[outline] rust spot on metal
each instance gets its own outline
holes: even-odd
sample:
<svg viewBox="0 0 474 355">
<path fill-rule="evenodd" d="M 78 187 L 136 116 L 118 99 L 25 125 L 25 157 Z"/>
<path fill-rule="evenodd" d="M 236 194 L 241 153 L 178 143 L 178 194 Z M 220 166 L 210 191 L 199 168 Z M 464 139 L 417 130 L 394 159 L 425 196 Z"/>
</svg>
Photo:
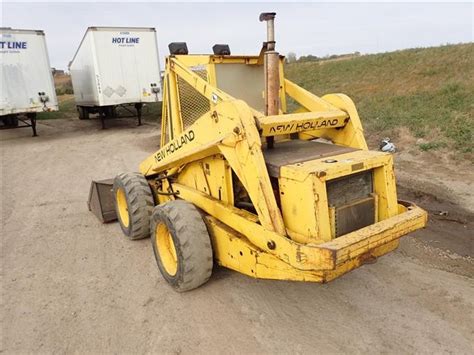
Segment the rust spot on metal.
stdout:
<svg viewBox="0 0 474 355">
<path fill-rule="evenodd" d="M 354 171 L 360 170 L 364 168 L 364 163 L 362 162 L 354 164 L 351 166 L 351 170 Z"/>
<path fill-rule="evenodd" d="M 376 257 L 373 255 L 372 255 L 371 251 L 369 251 L 359 256 L 359 260 L 361 265 L 368 264 L 373 264 L 377 262 L 377 257 Z"/>
<path fill-rule="evenodd" d="M 301 253 L 301 248 L 302 247 L 298 246 L 296 252 L 296 259 L 298 262 L 303 264 L 307 262 L 308 260 L 308 258 L 306 254 L 302 252 Z"/>
<path fill-rule="evenodd" d="M 213 111 L 211 115 L 211 116 L 215 122 L 218 122 L 218 113 L 215 111 Z"/>
</svg>

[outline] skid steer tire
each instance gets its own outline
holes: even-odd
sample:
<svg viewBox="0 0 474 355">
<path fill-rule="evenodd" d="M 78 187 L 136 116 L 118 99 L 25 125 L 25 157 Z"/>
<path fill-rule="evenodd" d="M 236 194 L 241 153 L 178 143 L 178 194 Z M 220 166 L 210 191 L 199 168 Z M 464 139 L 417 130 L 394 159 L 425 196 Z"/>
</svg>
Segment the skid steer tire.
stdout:
<svg viewBox="0 0 474 355">
<path fill-rule="evenodd" d="M 194 205 L 182 200 L 175 200 L 155 207 L 151 218 L 150 229 L 151 240 L 158 267 L 165 280 L 178 292 L 185 292 L 196 288 L 207 282 L 212 273 L 213 263 L 213 253 L 210 238 L 205 224 L 200 213 Z"/>
<path fill-rule="evenodd" d="M 114 200 L 116 212 L 122 231 L 131 240 L 141 239 L 149 237 L 150 225 L 150 218 L 153 210 L 154 202 L 152 193 L 147 181 L 143 175 L 139 173 L 122 173 L 115 177 L 113 186 Z"/>
</svg>

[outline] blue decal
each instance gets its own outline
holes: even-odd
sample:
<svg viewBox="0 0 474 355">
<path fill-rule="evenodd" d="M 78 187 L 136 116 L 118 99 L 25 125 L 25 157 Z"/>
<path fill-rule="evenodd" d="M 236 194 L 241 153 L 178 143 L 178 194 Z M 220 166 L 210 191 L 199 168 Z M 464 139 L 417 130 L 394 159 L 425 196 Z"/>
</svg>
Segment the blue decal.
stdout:
<svg viewBox="0 0 474 355">
<path fill-rule="evenodd" d="M 16 42 L 4 41 L 0 41 L 0 49 L 27 49 L 27 42 Z"/>
<path fill-rule="evenodd" d="M 119 44 L 139 44 L 139 37 L 113 37 L 112 39 L 112 43 Z"/>
</svg>

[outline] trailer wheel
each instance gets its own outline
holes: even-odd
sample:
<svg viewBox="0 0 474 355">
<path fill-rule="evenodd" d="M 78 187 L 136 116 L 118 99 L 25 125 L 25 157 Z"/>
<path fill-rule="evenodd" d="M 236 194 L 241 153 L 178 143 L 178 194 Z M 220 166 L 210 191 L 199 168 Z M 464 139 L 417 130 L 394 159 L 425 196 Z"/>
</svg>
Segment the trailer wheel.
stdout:
<svg viewBox="0 0 474 355">
<path fill-rule="evenodd" d="M 85 120 L 89 119 L 89 112 L 87 107 L 81 106 L 77 106 L 77 109 L 80 121 L 81 120 Z"/>
<path fill-rule="evenodd" d="M 17 116 L 15 115 L 16 116 L 12 116 L 11 119 L 11 126 L 16 127 L 18 127 L 19 123 L 19 120 Z"/>
<path fill-rule="evenodd" d="M 17 127 L 19 123 L 18 117 L 15 115 L 6 115 L 8 116 L 4 116 L 3 121 L 4 125 L 8 127 Z"/>
<path fill-rule="evenodd" d="M 110 114 L 112 118 L 116 118 L 118 117 L 117 114 L 117 106 L 113 106 L 112 105 Z"/>
<path fill-rule="evenodd" d="M 114 106 L 108 106 L 104 108 L 106 118 L 115 118 L 116 116 L 116 107 Z"/>
<path fill-rule="evenodd" d="M 204 284 L 211 276 L 213 264 L 213 255 L 210 238 L 205 224 L 196 207 L 191 203 L 181 200 L 175 200 L 155 207 L 151 219 L 150 230 L 152 245 L 159 270 L 164 278 L 176 291 L 181 292 L 192 290 Z"/>
<path fill-rule="evenodd" d="M 129 238 L 133 240 L 145 238 L 149 236 L 150 217 L 153 210 L 154 202 L 152 193 L 147 181 L 143 175 L 139 173 L 123 173 L 115 177 L 114 182 L 113 189 L 116 213 L 123 233 Z"/>
<path fill-rule="evenodd" d="M 9 116 L 8 126 L 9 125 L 11 127 L 18 127 L 19 124 L 19 120 L 17 115 L 13 115 Z"/>
</svg>

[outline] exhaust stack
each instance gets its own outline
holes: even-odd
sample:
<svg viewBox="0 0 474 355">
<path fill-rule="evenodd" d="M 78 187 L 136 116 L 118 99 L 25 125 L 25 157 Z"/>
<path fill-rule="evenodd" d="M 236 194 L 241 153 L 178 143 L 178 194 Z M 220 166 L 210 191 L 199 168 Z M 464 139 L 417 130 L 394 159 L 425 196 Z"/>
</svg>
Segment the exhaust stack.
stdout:
<svg viewBox="0 0 474 355">
<path fill-rule="evenodd" d="M 276 13 L 273 12 L 261 13 L 259 18 L 260 22 L 267 21 L 267 41 L 264 46 L 265 50 L 264 56 L 265 78 L 265 116 L 278 115 L 280 106 L 279 99 L 279 90 L 280 86 L 279 77 L 279 53 L 275 51 L 275 42 L 274 21 Z M 273 147 L 273 137 L 268 137 L 267 142 L 268 149 Z"/>
</svg>

